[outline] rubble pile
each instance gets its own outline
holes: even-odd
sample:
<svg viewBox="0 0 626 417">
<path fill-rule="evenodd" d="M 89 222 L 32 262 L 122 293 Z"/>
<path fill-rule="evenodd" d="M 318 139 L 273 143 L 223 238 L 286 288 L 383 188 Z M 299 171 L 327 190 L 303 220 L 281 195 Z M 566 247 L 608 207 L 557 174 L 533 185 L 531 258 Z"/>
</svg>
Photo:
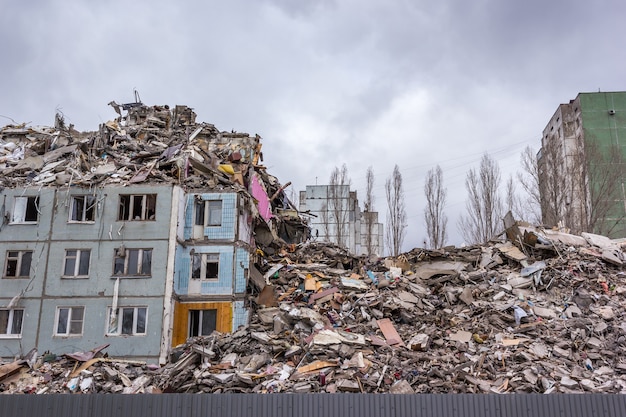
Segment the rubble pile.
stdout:
<svg viewBox="0 0 626 417">
<path fill-rule="evenodd" d="M 44 357 L 13 362 L 14 373 L 0 369 L 0 389 L 9 392 L 108 392 L 289 393 L 319 392 L 416 393 L 570 393 L 577 392 L 626 393 L 626 325 L 624 321 L 626 302 L 626 277 L 621 242 L 590 234 L 578 236 L 517 225 L 509 240 L 461 248 L 449 247 L 438 250 L 415 249 L 396 258 L 374 259 L 354 256 L 333 245 L 313 242 L 284 248 L 259 263 L 256 279 L 251 280 L 251 296 L 258 305 L 249 326 L 234 333 L 192 338 L 174 349 L 169 362 L 159 369 L 97 357 L 85 361 L 75 360 L 46 361 Z"/>
<path fill-rule="evenodd" d="M 0 188 L 58 186 L 95 188 L 111 184 L 124 185 L 147 183 L 163 183 L 178 184 L 189 190 L 207 191 L 229 190 L 241 193 L 247 205 L 256 216 L 258 244 L 271 253 L 282 244 L 300 242 L 308 236 L 308 229 L 283 191 L 290 183 L 283 185 L 262 166 L 261 136 L 235 132 L 221 132 L 210 123 L 196 123 L 196 114 L 188 106 L 148 106 L 138 102 L 119 105 L 112 100 L 111 105 L 120 117 L 100 125 L 99 130 L 94 132 L 79 132 L 71 125 L 67 126 L 62 115 L 57 114 L 54 127 L 29 126 L 23 124 L 0 127 Z"/>
</svg>

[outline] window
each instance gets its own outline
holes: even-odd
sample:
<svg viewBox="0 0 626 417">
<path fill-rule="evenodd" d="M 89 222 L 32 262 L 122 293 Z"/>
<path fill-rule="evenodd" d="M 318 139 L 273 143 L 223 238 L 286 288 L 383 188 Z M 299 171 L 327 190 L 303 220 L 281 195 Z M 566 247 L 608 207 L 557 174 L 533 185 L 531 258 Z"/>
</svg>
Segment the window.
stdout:
<svg viewBox="0 0 626 417">
<path fill-rule="evenodd" d="M 65 255 L 64 269 L 63 276 L 66 277 L 88 277 L 89 271 L 90 254 L 90 250 L 66 250 Z"/>
<path fill-rule="evenodd" d="M 217 279 L 219 275 L 219 254 L 199 254 L 195 253 L 192 257 L 192 272 L 191 279 Z"/>
<path fill-rule="evenodd" d="M 146 327 L 147 307 L 123 307 L 114 310 L 110 308 L 108 314 L 109 319 L 107 331 L 107 335 L 137 335 L 146 334 Z"/>
<path fill-rule="evenodd" d="M 156 194 L 148 194 L 146 195 L 120 195 L 120 200 L 118 220 L 129 221 L 151 220 L 155 220 L 156 200 Z"/>
<path fill-rule="evenodd" d="M 206 226 L 221 226 L 222 222 L 222 200 L 195 200 L 195 225 Z"/>
<path fill-rule="evenodd" d="M 213 309 L 211 310 L 189 310 L 189 337 L 200 336 L 209 336 L 216 328 L 217 310 Z"/>
<path fill-rule="evenodd" d="M 71 199 L 70 216 L 69 220 L 76 222 L 93 222 L 95 219 L 96 197 L 92 196 L 73 196 Z"/>
<path fill-rule="evenodd" d="M 222 200 L 211 200 L 207 201 L 208 205 L 208 219 L 207 226 L 220 226 L 222 223 Z"/>
<path fill-rule="evenodd" d="M 32 257 L 32 251 L 7 251 L 6 263 L 5 264 L 4 276 L 7 278 L 28 278 L 29 276 Z"/>
<path fill-rule="evenodd" d="M 21 335 L 24 310 L 22 309 L 2 309 L 0 312 L 0 337 L 18 337 Z"/>
<path fill-rule="evenodd" d="M 35 223 L 38 221 L 38 217 L 39 197 L 32 196 L 30 197 L 16 197 L 15 202 L 12 219 L 11 223 Z"/>
<path fill-rule="evenodd" d="M 79 307 L 61 307 L 57 308 L 57 316 L 55 332 L 55 336 L 69 336 L 82 335 L 83 329 L 84 312 L 85 306 L 81 306 Z"/>
<path fill-rule="evenodd" d="M 126 249 L 122 247 L 116 250 L 114 265 L 114 275 L 131 276 L 151 276 L 151 267 L 152 249 Z"/>
<path fill-rule="evenodd" d="M 195 204 L 195 225 L 205 226 L 205 201 L 197 201 L 196 199 Z"/>
</svg>

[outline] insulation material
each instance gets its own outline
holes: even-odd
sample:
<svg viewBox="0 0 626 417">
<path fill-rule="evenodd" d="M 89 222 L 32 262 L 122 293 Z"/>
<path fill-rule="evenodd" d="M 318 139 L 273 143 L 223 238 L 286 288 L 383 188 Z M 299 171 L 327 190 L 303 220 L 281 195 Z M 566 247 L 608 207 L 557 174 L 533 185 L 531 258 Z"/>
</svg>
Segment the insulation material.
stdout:
<svg viewBox="0 0 626 417">
<path fill-rule="evenodd" d="M 264 188 L 259 180 L 257 175 L 252 175 L 251 188 L 252 196 L 257 200 L 259 213 L 264 220 L 268 221 L 273 217 L 269 198 Z"/>
</svg>

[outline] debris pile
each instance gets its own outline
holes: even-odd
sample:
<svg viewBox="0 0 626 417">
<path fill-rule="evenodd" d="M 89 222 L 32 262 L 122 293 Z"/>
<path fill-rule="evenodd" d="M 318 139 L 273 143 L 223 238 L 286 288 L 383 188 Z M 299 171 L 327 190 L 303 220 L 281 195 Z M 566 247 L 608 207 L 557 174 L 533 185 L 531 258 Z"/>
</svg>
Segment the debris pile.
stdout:
<svg viewBox="0 0 626 417">
<path fill-rule="evenodd" d="M 167 183 L 184 185 L 185 189 L 200 192 L 230 190 L 241 193 L 251 211 L 255 214 L 257 242 L 263 249 L 271 253 L 285 243 L 303 242 L 308 236 L 308 229 L 283 191 L 290 183 L 283 185 L 262 166 L 261 136 L 235 132 L 221 132 L 210 123 L 196 123 L 196 114 L 188 106 L 147 106 L 139 102 L 120 105 L 110 102 L 119 117 L 102 124 L 97 132 L 79 132 L 71 125 L 67 126 L 62 115 L 57 114 L 55 127 L 35 127 L 24 124 L 6 126 L 0 129 L 0 187 L 34 186 L 100 187 L 111 184 L 124 185 L 146 183 Z"/>
<path fill-rule="evenodd" d="M 9 392 L 125 392 L 284 393 L 324 392 L 413 393 L 570 393 L 577 392 L 626 393 L 626 326 L 624 319 L 626 304 L 626 275 L 622 269 L 626 259 L 620 242 L 592 234 L 578 236 L 517 225 L 509 231 L 509 240 L 461 248 L 449 247 L 438 250 L 415 249 L 396 258 L 374 260 L 354 256 L 333 245 L 313 242 L 285 248 L 263 259 L 251 284 L 251 296 L 258 305 L 250 326 L 231 333 L 191 339 L 173 350 L 169 363 L 158 369 L 106 359 L 90 358 L 93 363 L 69 360 L 47 361 L 45 356 L 4 365 L 20 368 L 11 375 L 5 370 L 0 371 L 0 389 Z"/>
</svg>

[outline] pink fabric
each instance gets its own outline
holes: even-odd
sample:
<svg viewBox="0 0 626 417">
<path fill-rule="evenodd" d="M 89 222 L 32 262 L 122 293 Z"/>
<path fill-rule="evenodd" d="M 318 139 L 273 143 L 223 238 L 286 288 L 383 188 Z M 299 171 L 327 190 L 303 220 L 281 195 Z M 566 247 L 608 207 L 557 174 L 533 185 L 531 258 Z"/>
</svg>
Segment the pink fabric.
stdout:
<svg viewBox="0 0 626 417">
<path fill-rule="evenodd" d="M 258 208 L 259 212 L 263 219 L 267 221 L 273 217 L 270 203 L 269 198 L 263 187 L 259 181 L 256 175 L 252 175 L 251 192 L 253 196 L 257 201 L 258 203 Z"/>
</svg>

